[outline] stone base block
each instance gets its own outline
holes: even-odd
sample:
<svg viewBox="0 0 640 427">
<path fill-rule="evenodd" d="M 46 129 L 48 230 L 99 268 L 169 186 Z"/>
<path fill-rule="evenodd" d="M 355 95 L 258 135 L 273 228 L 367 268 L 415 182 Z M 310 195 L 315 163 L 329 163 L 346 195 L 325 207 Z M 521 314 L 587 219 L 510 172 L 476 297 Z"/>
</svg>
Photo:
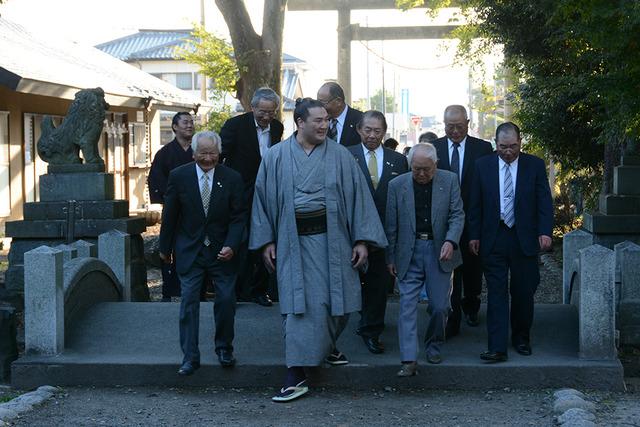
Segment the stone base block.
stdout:
<svg viewBox="0 0 640 427">
<path fill-rule="evenodd" d="M 625 195 L 619 196 L 611 194 L 601 195 L 599 199 L 599 211 L 606 215 L 640 215 L 640 196 L 629 196 Z"/>
<path fill-rule="evenodd" d="M 608 215 L 598 212 L 585 212 L 583 215 L 583 228 L 588 231 L 594 234 L 640 234 L 640 215 Z"/>
<path fill-rule="evenodd" d="M 83 219 L 75 221 L 74 235 L 75 239 L 83 239 L 97 236 L 114 229 L 130 234 L 139 234 L 145 231 L 146 227 L 145 219 L 137 217 L 125 217 L 127 218 L 103 219 Z M 62 220 L 25 220 L 21 221 L 10 221 L 5 223 L 5 235 L 14 238 L 35 238 L 56 239 L 66 237 L 66 221 Z"/>
<path fill-rule="evenodd" d="M 617 321 L 617 327 L 620 331 L 620 340 L 622 345 L 633 345 L 637 346 L 640 345 L 640 300 L 634 301 L 623 301 L 620 303 Z"/>
<path fill-rule="evenodd" d="M 15 311 L 12 307 L 6 306 L 0 306 L 0 381 L 8 380 L 10 373 L 11 363 L 18 358 L 18 353 L 16 337 L 16 322 Z"/>
<path fill-rule="evenodd" d="M 124 200 L 106 200 L 102 201 L 78 201 L 76 207 L 77 210 L 76 219 L 104 219 L 123 218 L 129 216 L 128 201 Z M 57 201 L 55 202 L 33 202 L 24 204 L 24 220 L 66 220 L 66 209 L 68 205 L 66 201 Z"/>
<path fill-rule="evenodd" d="M 110 200 L 114 199 L 114 178 L 113 174 L 105 173 L 50 173 L 40 176 L 39 190 L 40 201 L 90 200 Z"/>
<path fill-rule="evenodd" d="M 640 182 L 640 166 L 618 166 L 614 168 L 613 193 L 617 195 L 640 195 L 640 187 L 637 182 Z"/>
<path fill-rule="evenodd" d="M 90 163 L 68 164 L 61 165 L 55 164 L 49 164 L 47 168 L 48 173 L 80 173 L 105 172 L 105 166 L 103 162 L 101 163 Z"/>
</svg>

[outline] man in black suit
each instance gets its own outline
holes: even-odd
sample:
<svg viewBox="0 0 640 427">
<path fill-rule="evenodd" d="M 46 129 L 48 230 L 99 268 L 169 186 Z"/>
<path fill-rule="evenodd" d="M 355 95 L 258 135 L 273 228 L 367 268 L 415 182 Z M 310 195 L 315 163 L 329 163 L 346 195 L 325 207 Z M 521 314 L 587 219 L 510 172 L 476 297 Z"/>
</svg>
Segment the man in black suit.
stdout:
<svg viewBox="0 0 640 427">
<path fill-rule="evenodd" d="M 359 145 L 361 141 L 360 136 L 357 131 L 357 125 L 360 121 L 363 113 L 360 111 L 352 108 L 345 103 L 345 97 L 344 92 L 340 85 L 334 82 L 327 82 L 320 87 L 317 94 L 317 100 L 322 103 L 330 117 L 330 122 L 327 137 L 345 146 Z"/>
<path fill-rule="evenodd" d="M 234 335 L 235 297 L 234 288 L 238 266 L 233 260 L 244 237 L 247 212 L 242 179 L 238 173 L 218 163 L 221 143 L 217 133 L 205 130 L 194 135 L 192 145 L 194 162 L 176 168 L 170 173 L 165 200 L 160 237 L 160 258 L 167 263 L 175 258 L 178 276 L 182 285 L 182 294 L 179 325 L 181 346 L 184 356 L 178 375 L 191 375 L 200 365 L 200 354 L 198 346 L 199 327 L 200 289 L 203 278 L 207 273 L 214 281 L 216 296 L 214 305 L 215 327 L 215 350 L 222 366 L 233 366 L 235 362 L 232 343 Z"/>
<path fill-rule="evenodd" d="M 469 213 L 469 250 L 475 254 L 480 254 L 488 289 L 487 326 L 488 332 L 488 351 L 481 353 L 481 359 L 490 362 L 507 361 L 509 322 L 511 323 L 511 341 L 518 354 L 531 355 L 530 333 L 534 309 L 534 294 L 539 283 L 538 252 L 550 249 L 553 220 L 553 205 L 544 162 L 540 158 L 520 152 L 521 144 L 520 131 L 515 124 L 509 122 L 499 125 L 496 131 L 496 155 L 486 156 L 476 161 Z M 511 309 L 509 305 L 509 293 L 511 297 Z"/>
<path fill-rule="evenodd" d="M 191 140 L 194 130 L 194 122 L 190 112 L 178 112 L 172 117 L 172 129 L 175 135 L 174 139 L 162 147 L 155 155 L 149 172 L 148 181 L 149 194 L 151 203 L 164 204 L 164 197 L 170 172 L 177 167 L 193 161 L 193 153 L 191 147 Z M 162 264 L 162 302 L 170 302 L 172 297 L 180 296 L 180 285 L 175 270 L 175 264 Z"/>
<path fill-rule="evenodd" d="M 244 193 L 249 207 L 251 206 L 257 172 L 263 156 L 271 146 L 281 141 L 283 133 L 283 124 L 275 118 L 280 104 L 280 98 L 272 89 L 264 87 L 256 90 L 251 101 L 252 111 L 232 118 L 226 121 L 221 130 L 222 146 L 222 160 L 225 165 L 239 172 L 242 176 L 245 185 Z M 264 306 L 271 306 L 272 303 L 267 291 L 269 283 L 269 275 L 265 268 L 259 253 L 249 252 L 245 241 L 238 256 L 242 265 L 236 286 L 238 299 L 252 301 Z"/>
<path fill-rule="evenodd" d="M 471 182 L 474 175 L 474 162 L 479 158 L 492 153 L 493 149 L 489 142 L 468 135 L 468 125 L 469 121 L 465 107 L 458 105 L 449 105 L 444 112 L 445 136 L 434 141 L 433 144 L 436 148 L 438 157 L 438 168 L 451 171 L 458 175 L 465 214 L 469 211 L 470 201 Z M 451 300 L 452 313 L 448 320 L 446 331 L 447 339 L 459 334 L 462 315 L 464 311 L 467 325 L 475 327 L 479 324 L 478 315 L 482 285 L 482 268 L 479 257 L 470 253 L 468 249 L 468 227 L 464 228 L 460 243 L 463 264 L 454 270 Z"/>
<path fill-rule="evenodd" d="M 357 129 L 361 139 L 361 144 L 348 147 L 360 166 L 374 200 L 379 217 L 384 227 L 387 199 L 387 192 L 389 181 L 398 176 L 408 171 L 408 163 L 406 157 L 401 154 L 382 146 L 382 141 L 386 133 L 387 125 L 384 114 L 378 111 L 372 110 L 364 113 Z M 369 351 L 375 354 L 384 353 L 384 346 L 379 337 L 383 330 L 386 308 L 388 285 L 392 279 L 386 267 L 385 254 L 383 249 L 371 247 L 369 253 L 369 266 L 365 273 L 360 272 L 360 279 L 362 283 L 362 303 L 361 318 L 357 332 L 362 338 Z"/>
</svg>

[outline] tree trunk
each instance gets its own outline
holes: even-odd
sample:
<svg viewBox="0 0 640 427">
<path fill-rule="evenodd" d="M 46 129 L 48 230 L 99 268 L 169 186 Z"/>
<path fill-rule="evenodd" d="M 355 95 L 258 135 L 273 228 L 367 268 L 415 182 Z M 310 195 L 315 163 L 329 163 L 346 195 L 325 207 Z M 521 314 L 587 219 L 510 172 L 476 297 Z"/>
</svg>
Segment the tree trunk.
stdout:
<svg viewBox="0 0 640 427">
<path fill-rule="evenodd" d="M 287 0 L 264 0 L 262 36 L 255 32 L 244 1 L 232 0 L 215 0 L 217 6 L 224 18 L 230 31 L 236 62 L 238 66 L 240 77 L 236 85 L 236 97 L 247 112 L 251 109 L 250 102 L 254 91 L 260 87 L 267 86 L 273 89 L 276 93 L 281 94 L 282 45 L 285 11 Z"/>
</svg>

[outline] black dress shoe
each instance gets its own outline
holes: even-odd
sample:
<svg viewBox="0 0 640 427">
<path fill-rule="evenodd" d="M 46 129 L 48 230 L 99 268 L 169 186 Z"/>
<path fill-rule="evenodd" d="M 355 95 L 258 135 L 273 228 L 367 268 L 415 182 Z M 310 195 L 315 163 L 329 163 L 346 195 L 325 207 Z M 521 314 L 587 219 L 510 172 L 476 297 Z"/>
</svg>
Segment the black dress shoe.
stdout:
<svg viewBox="0 0 640 427">
<path fill-rule="evenodd" d="M 445 339 L 447 340 L 456 336 L 459 335 L 459 329 L 460 331 L 459 325 L 457 325 L 447 324 L 446 328 L 445 329 Z"/>
<path fill-rule="evenodd" d="M 189 376 L 193 374 L 200 366 L 200 362 L 196 362 L 186 361 L 181 366 L 178 371 L 178 375 L 183 376 Z"/>
<path fill-rule="evenodd" d="M 234 366 L 236 361 L 231 350 L 227 349 L 222 349 L 218 351 L 218 359 L 220 363 L 223 367 L 230 367 Z"/>
<path fill-rule="evenodd" d="M 380 344 L 378 337 L 368 337 L 362 336 L 362 338 L 367 348 L 371 353 L 376 354 L 380 354 L 384 352 L 384 346 L 381 342 Z"/>
<path fill-rule="evenodd" d="M 507 353 L 503 352 L 495 352 L 487 351 L 480 354 L 480 358 L 485 361 L 493 363 L 502 362 L 504 362 L 508 360 L 508 358 Z"/>
<path fill-rule="evenodd" d="M 253 302 L 265 307 L 269 307 L 273 305 L 272 301 L 271 300 L 268 295 L 264 294 L 265 295 L 260 295 L 253 298 L 252 300 Z"/>
<path fill-rule="evenodd" d="M 478 314 L 476 313 L 471 313 L 473 314 L 469 314 L 465 315 L 466 322 L 468 326 L 475 327 L 479 325 Z"/>
<path fill-rule="evenodd" d="M 518 353 L 522 355 L 529 356 L 532 354 L 532 350 L 530 345 L 526 343 L 522 343 L 514 346 L 517 352 Z"/>
</svg>

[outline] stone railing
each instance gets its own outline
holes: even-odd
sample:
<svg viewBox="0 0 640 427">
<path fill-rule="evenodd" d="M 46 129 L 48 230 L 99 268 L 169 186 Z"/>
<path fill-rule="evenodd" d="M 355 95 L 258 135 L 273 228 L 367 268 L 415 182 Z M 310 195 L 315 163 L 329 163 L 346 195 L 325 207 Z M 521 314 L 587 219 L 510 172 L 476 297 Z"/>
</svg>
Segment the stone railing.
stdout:
<svg viewBox="0 0 640 427">
<path fill-rule="evenodd" d="M 51 354 L 59 353 L 64 349 L 65 335 L 65 328 L 93 305 L 101 302 L 112 301 L 131 301 L 130 249 L 130 235 L 116 230 L 99 235 L 97 248 L 93 244 L 82 241 L 76 241 L 69 245 L 61 245 L 54 247 L 42 246 L 24 253 L 25 315 L 25 349 L 26 353 Z"/>
<path fill-rule="evenodd" d="M 627 241 L 616 244 L 613 251 L 600 245 L 593 245 L 593 235 L 581 230 L 576 230 L 565 235 L 563 239 L 563 302 L 577 307 L 579 319 L 579 350 L 581 358 L 609 360 L 616 357 L 616 338 L 619 334 L 620 342 L 624 344 L 640 344 L 640 245 Z"/>
</svg>

